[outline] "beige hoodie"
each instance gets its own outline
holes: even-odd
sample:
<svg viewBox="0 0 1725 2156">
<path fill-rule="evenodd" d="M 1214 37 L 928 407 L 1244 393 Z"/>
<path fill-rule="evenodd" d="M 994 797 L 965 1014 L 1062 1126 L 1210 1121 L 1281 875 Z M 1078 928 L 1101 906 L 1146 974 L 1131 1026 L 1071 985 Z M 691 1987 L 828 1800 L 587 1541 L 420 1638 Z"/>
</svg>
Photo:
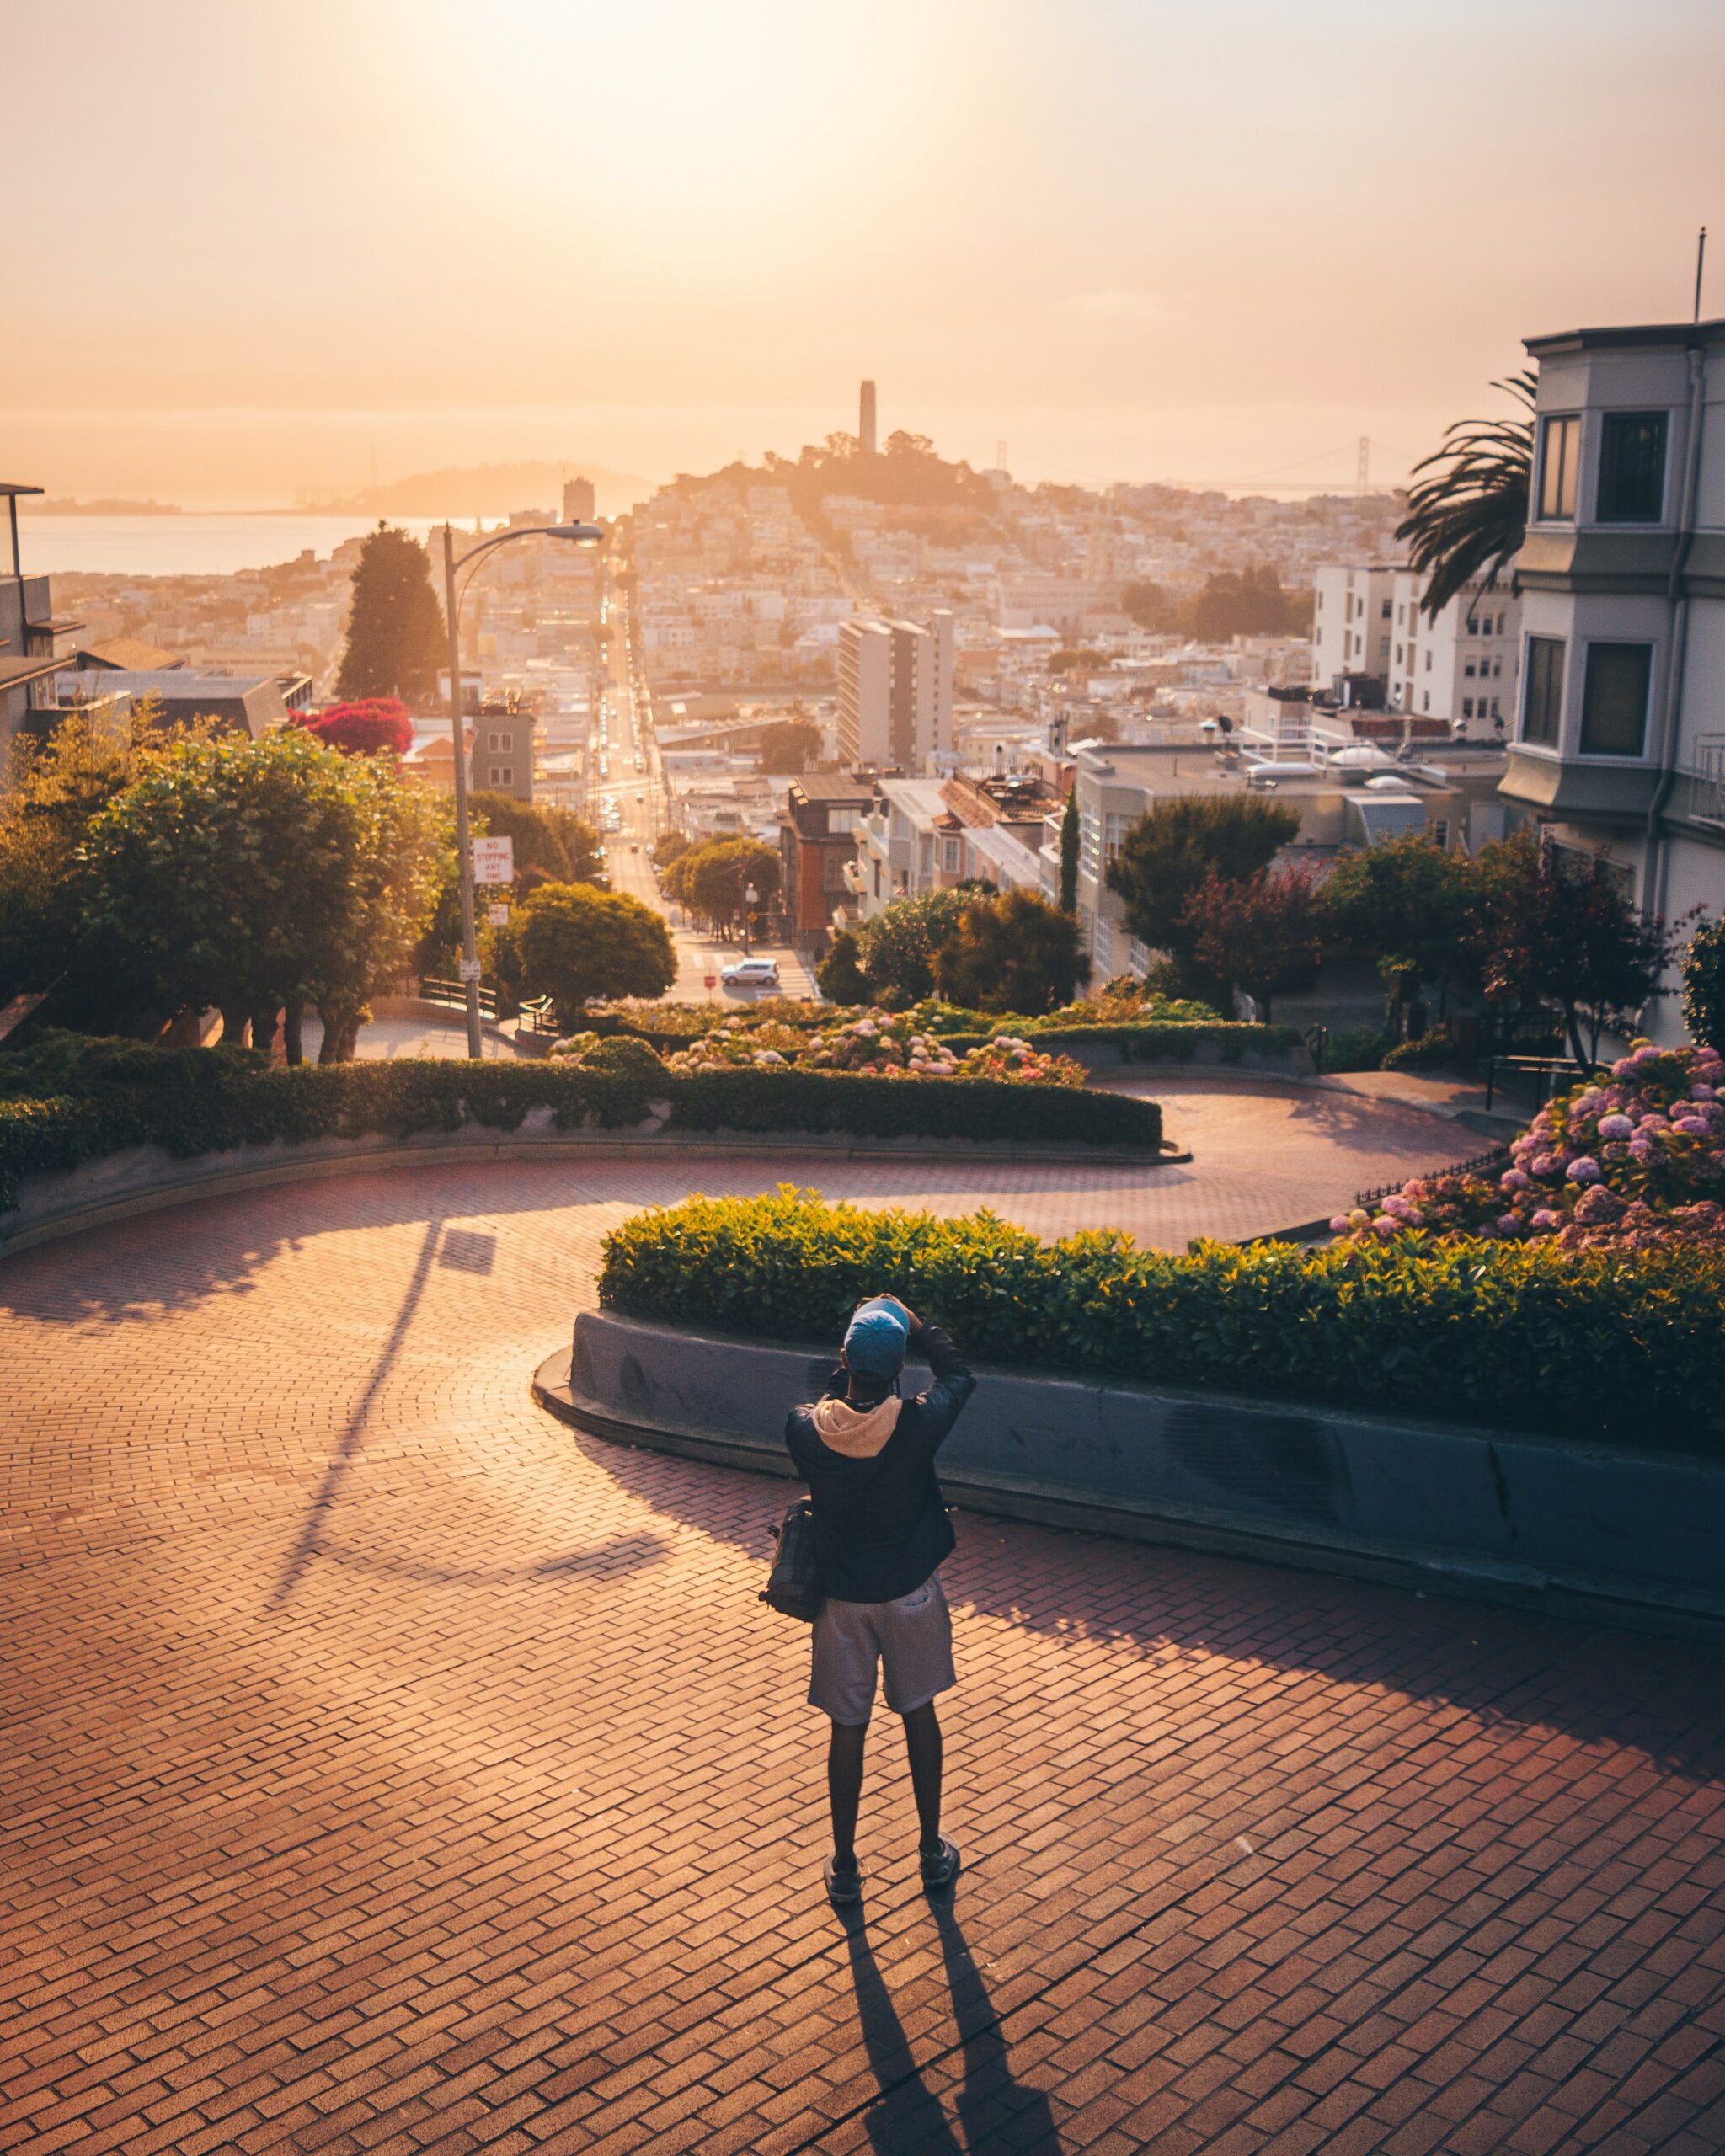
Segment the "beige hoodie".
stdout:
<svg viewBox="0 0 1725 2156">
<path fill-rule="evenodd" d="M 868 1410 L 859 1410 L 839 1397 L 826 1397 L 814 1404 L 811 1418 L 817 1434 L 830 1449 L 848 1458 L 873 1458 L 884 1448 L 895 1427 L 904 1401 L 895 1395 L 887 1396 Z"/>
</svg>

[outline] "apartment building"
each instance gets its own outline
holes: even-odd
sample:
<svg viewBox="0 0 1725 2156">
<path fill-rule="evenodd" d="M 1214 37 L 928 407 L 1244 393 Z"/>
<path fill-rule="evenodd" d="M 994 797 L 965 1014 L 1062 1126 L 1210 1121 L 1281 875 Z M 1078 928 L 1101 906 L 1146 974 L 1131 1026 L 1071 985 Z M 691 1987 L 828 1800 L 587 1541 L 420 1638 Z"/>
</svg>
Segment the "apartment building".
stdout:
<svg viewBox="0 0 1725 2156">
<path fill-rule="evenodd" d="M 779 819 L 779 847 L 782 859 L 781 900 L 793 946 L 818 951 L 826 945 L 834 912 L 853 897 L 844 872 L 855 858 L 857 830 L 875 800 L 873 782 L 809 774 L 791 779 Z"/>
<path fill-rule="evenodd" d="M 476 789 L 504 793 L 529 803 L 534 798 L 534 739 L 537 716 L 530 702 L 512 691 L 487 692 L 479 707 L 470 760 L 471 782 Z"/>
<path fill-rule="evenodd" d="M 53 616 L 50 579 L 46 575 L 26 576 L 22 570 L 17 507 L 19 497 L 41 494 L 39 487 L 0 482 L 0 499 L 5 504 L 9 573 L 0 567 L 0 762 L 19 728 L 35 723 L 29 715 L 51 700 L 51 679 L 64 665 L 71 638 L 83 623 Z"/>
<path fill-rule="evenodd" d="M 1503 792 L 1537 814 L 1557 843 L 1613 862 L 1640 905 L 1673 918 L 1699 906 L 1715 915 L 1725 908 L 1725 319 L 1702 323 L 1574 330 L 1525 340 L 1538 371 L 1535 455 L 1529 530 L 1520 558 L 1523 645 L 1518 719 Z M 1682 1037 L 1680 1005 L 1670 994 L 1653 1001 L 1642 1022 L 1655 1038 Z"/>
<path fill-rule="evenodd" d="M 936 609 L 927 624 L 853 617 L 839 623 L 837 723 L 841 754 L 851 765 L 897 767 L 906 772 L 923 772 L 937 755 L 950 755 L 955 656 L 954 617 L 949 610 Z"/>
<path fill-rule="evenodd" d="M 1312 683 L 1330 691 L 1340 681 L 1363 676 L 1382 686 L 1378 693 L 1386 709 L 1445 722 L 1473 739 L 1502 739 L 1515 707 L 1519 658 L 1520 606 L 1514 590 L 1513 563 L 1488 591 L 1481 579 L 1473 579 L 1431 620 L 1420 611 L 1429 579 L 1403 566 L 1325 564 L 1316 571 Z"/>
</svg>

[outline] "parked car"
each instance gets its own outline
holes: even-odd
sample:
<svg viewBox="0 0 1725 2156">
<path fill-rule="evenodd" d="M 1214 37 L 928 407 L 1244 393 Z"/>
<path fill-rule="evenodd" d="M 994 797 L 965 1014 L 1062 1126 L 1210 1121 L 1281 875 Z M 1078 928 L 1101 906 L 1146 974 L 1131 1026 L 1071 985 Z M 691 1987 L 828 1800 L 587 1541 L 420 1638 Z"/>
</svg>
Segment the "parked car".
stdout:
<svg viewBox="0 0 1725 2156">
<path fill-rule="evenodd" d="M 770 987 L 776 989 L 780 985 L 778 969 L 775 960 L 767 958 L 750 957 L 724 967 L 721 971 L 721 980 L 727 988 Z"/>
</svg>

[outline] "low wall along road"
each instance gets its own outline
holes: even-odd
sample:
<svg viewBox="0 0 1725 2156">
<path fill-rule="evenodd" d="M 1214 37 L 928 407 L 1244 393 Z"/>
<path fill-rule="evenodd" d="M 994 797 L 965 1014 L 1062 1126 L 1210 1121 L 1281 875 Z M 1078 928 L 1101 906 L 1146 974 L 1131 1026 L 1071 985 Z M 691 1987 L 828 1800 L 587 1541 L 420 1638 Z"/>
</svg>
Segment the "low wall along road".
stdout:
<svg viewBox="0 0 1725 2156">
<path fill-rule="evenodd" d="M 958 1502 L 997 1514 L 1380 1578 L 1411 1580 L 1488 1598 L 1551 1605 L 1674 1629 L 1725 1631 L 1725 1468 L 1698 1460 L 1190 1392 L 988 1371 L 940 1459 L 943 1486 Z M 535 1380 L 542 1403 L 593 1433 L 775 1474 L 790 1473 L 782 1435 L 788 1409 L 823 1388 L 831 1357 L 584 1311 L 575 1321 L 572 1349 L 550 1357 Z"/>
</svg>

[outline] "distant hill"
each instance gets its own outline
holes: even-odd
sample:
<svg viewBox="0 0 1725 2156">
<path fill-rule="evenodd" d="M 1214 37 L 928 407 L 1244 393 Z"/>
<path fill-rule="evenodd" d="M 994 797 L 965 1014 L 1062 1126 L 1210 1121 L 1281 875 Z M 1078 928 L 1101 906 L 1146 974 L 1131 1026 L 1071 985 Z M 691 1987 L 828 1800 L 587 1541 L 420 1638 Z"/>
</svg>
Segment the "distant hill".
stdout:
<svg viewBox="0 0 1725 2156">
<path fill-rule="evenodd" d="M 644 478 L 571 459 L 490 464 L 429 472 L 329 500 L 301 504 L 300 513 L 391 516 L 500 517 L 526 508 L 561 511 L 562 485 L 566 478 L 584 477 L 594 482 L 598 512 L 614 515 L 651 491 Z"/>
<path fill-rule="evenodd" d="M 148 516 L 179 515 L 183 513 L 179 504 L 161 503 L 152 499 L 100 499 L 86 501 L 45 497 L 26 504 L 27 513 L 33 515 Z"/>
</svg>

